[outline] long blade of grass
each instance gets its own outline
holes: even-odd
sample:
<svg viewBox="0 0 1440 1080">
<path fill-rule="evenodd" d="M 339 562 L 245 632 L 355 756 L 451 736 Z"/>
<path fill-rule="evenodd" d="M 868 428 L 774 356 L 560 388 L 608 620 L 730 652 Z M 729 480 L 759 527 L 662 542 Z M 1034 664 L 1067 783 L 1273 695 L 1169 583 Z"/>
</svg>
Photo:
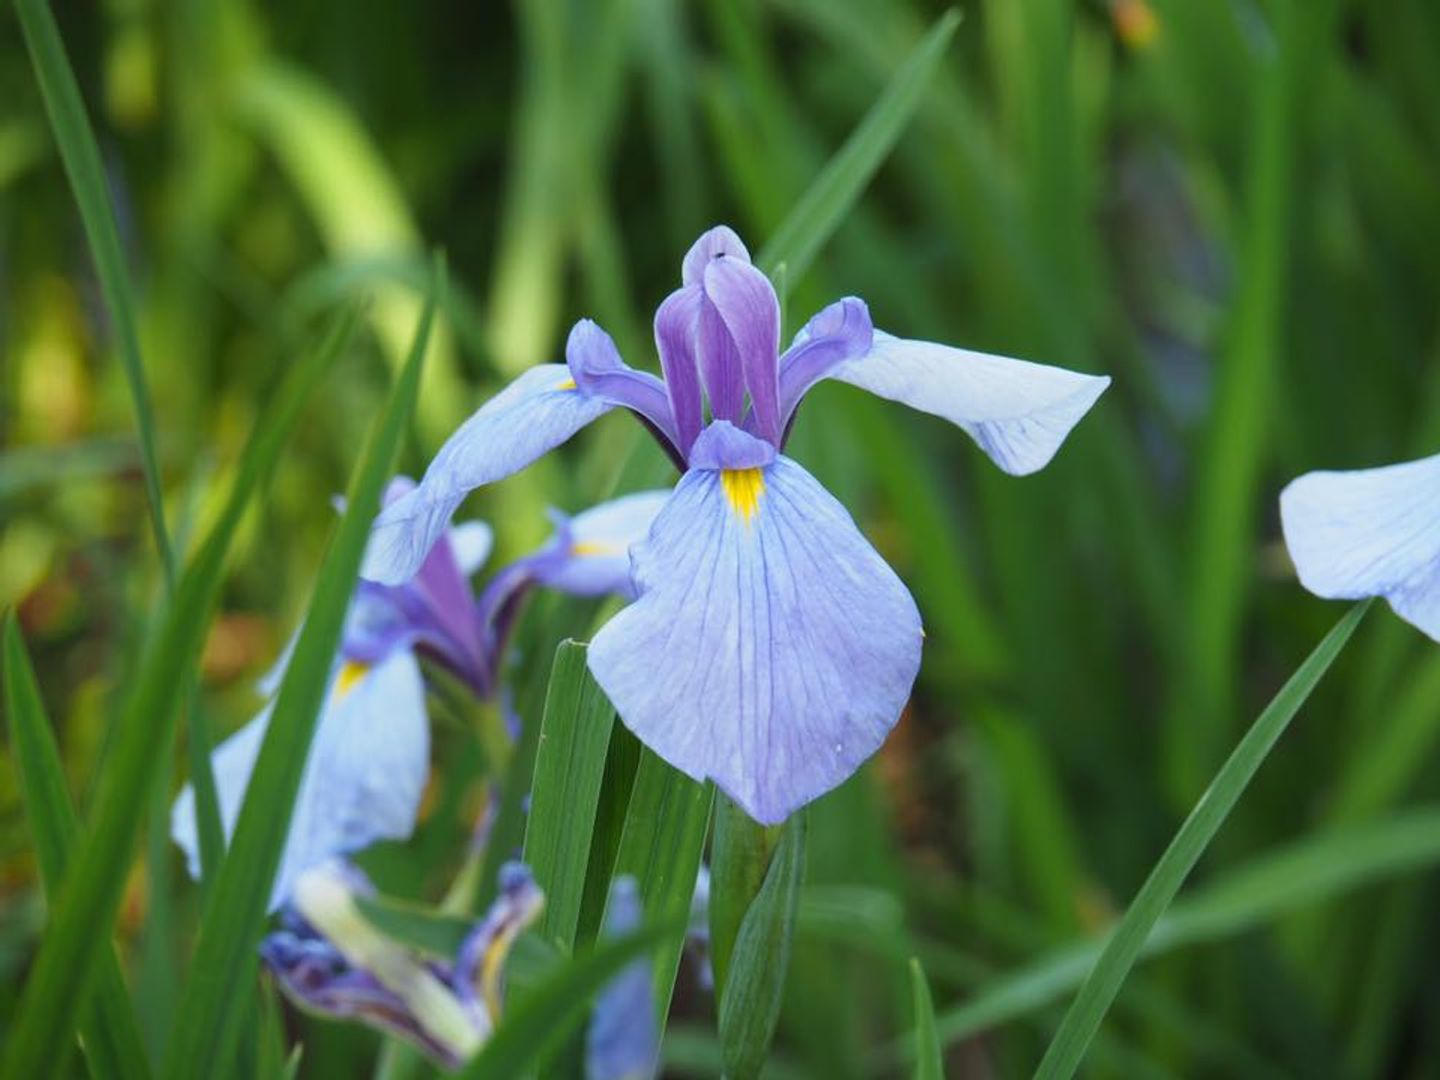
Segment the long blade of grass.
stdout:
<svg viewBox="0 0 1440 1080">
<path fill-rule="evenodd" d="M 756 261 L 769 274 L 783 264 L 792 284 L 801 278 L 826 240 L 835 230 L 886 158 L 919 106 L 925 88 L 961 19 L 954 10 L 945 12 L 897 70 L 893 78 L 859 124 L 762 249 Z"/>
<path fill-rule="evenodd" d="M 672 768 L 648 749 L 643 749 L 637 768 L 613 876 L 629 875 L 636 878 L 643 910 L 649 919 L 677 919 L 677 929 L 654 952 L 654 992 L 661 1033 L 669 1010 L 685 936 L 684 922 L 690 911 L 714 801 L 714 786 L 698 783 Z"/>
<path fill-rule="evenodd" d="M 588 671 L 586 646 L 567 640 L 556 651 L 543 717 L 531 795 L 531 803 L 522 855 L 546 896 L 539 931 L 544 939 L 568 952 L 573 947 L 586 881 L 592 836 L 615 711 Z"/>
<path fill-rule="evenodd" d="M 357 321 L 354 309 L 339 314 L 316 352 L 288 372 L 272 407 L 265 409 L 247 445 L 222 512 L 181 579 L 151 649 L 145 655 L 118 726 L 117 744 L 98 782 L 87 827 L 18 1006 L 0 1075 L 18 1080 L 49 1075 L 59 1066 L 119 906 L 126 874 L 153 777 L 156 756 L 172 746 L 177 709 L 194 670 L 220 590 L 226 554 L 248 503 L 269 475 L 315 384 L 349 342 Z"/>
<path fill-rule="evenodd" d="M 1440 862 L 1440 808 L 1426 807 L 1382 821 L 1310 838 L 1262 856 L 1178 902 L 1161 918 L 1144 944 L 1142 955 L 1151 956 L 1240 934 L 1289 912 L 1322 904 L 1352 890 Z M 1060 947 L 1024 967 L 1001 976 L 966 1003 L 941 1015 L 937 1022 L 943 1042 L 950 1044 L 1042 1008 L 1081 984 L 1101 953 L 1102 942 L 1089 942 Z"/>
<path fill-rule="evenodd" d="M 942 1053 L 937 1031 L 933 1003 L 924 972 L 918 958 L 912 957 L 909 962 L 915 1018 L 915 1065 L 913 1073 L 914 1080 L 944 1080 Z"/>
<path fill-rule="evenodd" d="M 14 612 L 6 617 L 3 633 L 3 677 L 12 751 L 21 783 L 21 794 L 45 891 L 51 899 L 58 894 L 81 827 L 66 783 L 60 756 Z M 100 962 L 97 994 L 81 1013 L 79 1031 L 91 1072 L 98 1078 L 147 1077 L 149 1067 L 117 954 L 112 945 Z"/>
<path fill-rule="evenodd" d="M 632 961 L 684 929 L 684 923 L 668 920 L 653 923 L 633 934 L 601 943 L 562 967 L 504 1013 L 499 1027 L 477 1056 L 458 1074 L 461 1080 L 510 1080 L 542 1067 L 565 1042 L 581 1019 L 593 995 Z"/>
<path fill-rule="evenodd" d="M 1217 774 L 1156 865 L 1111 936 L 1068 1011 L 1036 1074 L 1048 1078 L 1067 1078 L 1073 1074 L 1103 1018 L 1157 922 L 1283 732 L 1348 641 L 1373 601 L 1355 604 L 1308 657 L 1262 713 Z"/>
<path fill-rule="evenodd" d="M 315 591 L 285 674 L 246 793 L 229 850 L 206 900 L 185 992 L 169 1041 L 164 1072 L 166 1076 L 219 1075 L 231 1060 L 258 960 L 256 950 L 274 877 L 279 864 L 320 707 L 329 688 L 331 669 L 372 521 L 379 508 L 382 488 L 392 473 L 400 442 L 412 415 L 438 295 L 444 285 L 438 262 L 436 281 L 418 324 L 409 358 L 394 383 L 354 473 L 347 495 L 345 512 L 321 568 Z"/>
<path fill-rule="evenodd" d="M 114 324 L 121 359 L 135 407 L 141 458 L 151 527 L 168 587 L 174 587 L 175 559 L 166 525 L 155 443 L 153 412 L 140 349 L 133 294 L 108 193 L 104 168 L 77 83 L 68 61 L 55 19 L 44 0 L 17 0 L 16 8 L 55 138 L 82 218 L 106 305 Z"/>
</svg>

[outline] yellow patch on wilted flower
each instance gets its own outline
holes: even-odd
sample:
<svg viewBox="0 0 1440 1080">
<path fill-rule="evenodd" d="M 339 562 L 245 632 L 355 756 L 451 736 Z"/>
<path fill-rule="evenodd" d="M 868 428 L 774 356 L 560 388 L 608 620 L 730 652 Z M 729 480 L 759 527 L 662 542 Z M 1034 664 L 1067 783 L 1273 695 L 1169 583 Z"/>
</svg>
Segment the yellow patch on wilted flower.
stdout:
<svg viewBox="0 0 1440 1080">
<path fill-rule="evenodd" d="M 746 469 L 727 469 L 721 471 L 720 478 L 722 489 L 732 509 L 736 513 L 748 524 L 757 512 L 765 487 L 763 472 L 759 467 Z"/>
</svg>

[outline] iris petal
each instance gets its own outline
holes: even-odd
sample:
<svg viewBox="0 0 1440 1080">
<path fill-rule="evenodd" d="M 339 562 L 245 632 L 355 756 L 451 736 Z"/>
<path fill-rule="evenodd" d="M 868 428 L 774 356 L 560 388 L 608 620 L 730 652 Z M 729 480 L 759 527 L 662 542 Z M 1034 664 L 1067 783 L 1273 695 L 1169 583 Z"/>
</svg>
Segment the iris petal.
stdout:
<svg viewBox="0 0 1440 1080">
<path fill-rule="evenodd" d="M 675 423 L 677 446 L 683 456 L 687 454 L 702 425 L 702 396 L 697 354 L 696 336 L 704 294 L 700 287 L 686 286 L 672 293 L 658 308 L 654 320 L 654 336 Z"/>
<path fill-rule="evenodd" d="M 705 270 L 710 261 L 722 256 L 750 263 L 751 257 L 741 238 L 728 226 L 720 225 L 707 230 L 694 242 L 683 259 L 682 268 L 682 283 L 687 286 L 700 285 L 703 281 Z"/>
<path fill-rule="evenodd" d="M 1400 616 L 1440 642 L 1440 454 L 1426 459 L 1379 468 L 1346 472 L 1312 472 L 1292 482 L 1280 495 L 1281 517 L 1286 543 L 1302 584 L 1313 593 L 1328 598 L 1385 597 Z"/>
<path fill-rule="evenodd" d="M 945 419 L 964 429 L 1002 470 L 1013 475 L 1031 474 L 1047 465 L 1070 432 L 1108 386 L 1109 378 L 931 343 L 897 338 L 877 330 L 870 351 L 859 357 L 846 360 L 827 371 L 827 376 Z"/>
<path fill-rule="evenodd" d="M 766 276 L 748 263 L 737 259 L 719 258 L 711 261 L 705 271 L 705 292 L 716 308 L 734 344 L 745 386 L 750 395 L 757 433 L 777 446 L 780 433 L 779 356 L 779 305 L 773 287 Z"/>
<path fill-rule="evenodd" d="M 345 668 L 337 668 L 336 679 L 318 722 L 294 810 L 283 858 L 272 889 L 271 909 L 284 902 L 299 874 L 339 854 L 358 851 L 381 839 L 402 839 L 412 831 L 428 769 L 429 733 L 421 674 L 412 653 L 399 652 L 346 687 Z M 223 828 L 227 838 L 232 834 L 272 711 L 268 705 L 257 717 L 216 748 L 212 759 Z M 187 784 L 172 808 L 172 837 L 185 853 L 192 876 L 200 870 L 193 789 Z"/>
<path fill-rule="evenodd" d="M 582 512 L 567 523 L 568 547 L 563 560 L 539 564 L 537 578 L 543 584 L 575 595 L 598 596 L 615 593 L 631 597 L 630 550 L 632 545 L 644 539 L 656 517 L 670 496 L 670 492 L 655 490 L 623 496 Z"/>
<path fill-rule="evenodd" d="M 399 584 L 412 577 L 447 526 L 454 511 L 470 491 L 513 474 L 561 444 L 585 426 L 614 407 L 610 402 L 581 394 L 565 365 L 547 364 L 530 369 L 482 407 L 445 442 L 415 490 L 385 507 L 375 522 L 362 566 L 362 577 L 388 584 Z"/>
<path fill-rule="evenodd" d="M 844 508 L 804 469 L 783 456 L 759 470 L 759 484 L 744 487 L 754 504 L 748 514 L 735 504 L 724 480 L 729 471 L 693 469 L 684 476 L 644 542 L 632 548 L 632 569 L 640 598 L 601 628 L 589 651 L 590 668 L 630 729 L 666 761 L 696 779 L 712 778 L 756 820 L 772 824 L 845 780 L 879 747 L 901 713 L 918 669 L 922 635 L 919 614 L 905 586 L 859 532 Z"/>
</svg>

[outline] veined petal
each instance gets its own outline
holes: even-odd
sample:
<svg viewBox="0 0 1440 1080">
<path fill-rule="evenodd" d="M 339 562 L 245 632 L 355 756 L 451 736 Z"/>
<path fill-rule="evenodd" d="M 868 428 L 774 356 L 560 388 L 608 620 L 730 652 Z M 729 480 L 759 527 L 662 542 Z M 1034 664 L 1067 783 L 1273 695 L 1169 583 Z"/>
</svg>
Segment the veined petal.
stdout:
<svg viewBox="0 0 1440 1080">
<path fill-rule="evenodd" d="M 1065 438 L 1110 383 L 1109 378 L 931 343 L 897 338 L 877 330 L 870 350 L 862 356 L 841 362 L 826 375 L 945 419 L 966 430 L 1001 469 L 1015 476 L 1036 472 L 1050 461 Z"/>
<path fill-rule="evenodd" d="M 752 258 L 740 237 L 728 226 L 721 225 L 710 228 L 698 238 L 685 255 L 682 265 L 682 281 L 685 286 L 702 285 L 706 267 L 711 260 L 722 256 L 749 263 Z"/>
<path fill-rule="evenodd" d="M 360 850 L 381 839 L 404 839 L 412 831 L 429 765 L 429 731 L 420 672 L 412 653 L 400 651 L 371 670 L 352 664 L 339 665 L 313 739 L 270 903 L 272 910 L 286 899 L 298 875 L 334 856 Z M 223 828 L 227 838 L 232 834 L 271 714 L 270 704 L 257 717 L 216 748 L 212 759 Z M 193 790 L 188 784 L 172 807 L 172 837 L 185 853 L 191 874 L 198 876 L 199 860 Z"/>
<path fill-rule="evenodd" d="M 517 472 L 614 407 L 610 401 L 582 394 L 565 365 L 549 364 L 531 368 L 488 402 L 445 442 L 417 488 L 384 508 L 376 520 L 362 566 L 362 577 L 388 584 L 399 584 L 413 577 L 448 524 L 456 508 L 470 491 Z"/>
<path fill-rule="evenodd" d="M 778 447 L 780 435 L 779 356 L 779 304 L 773 287 L 766 276 L 746 261 L 717 257 L 706 266 L 704 292 L 713 303 L 734 343 L 746 389 L 749 393 L 758 434 Z"/>
<path fill-rule="evenodd" d="M 1289 484 L 1280 496 L 1281 517 L 1286 543 L 1300 580 L 1306 589 L 1325 598 L 1385 597 L 1397 614 L 1440 642 L 1440 454 L 1421 460 L 1360 471 L 1308 473 Z"/>
<path fill-rule="evenodd" d="M 566 545 L 563 559 L 539 564 L 536 577 L 544 584 L 578 596 L 598 596 L 613 593 L 633 597 L 630 569 L 630 547 L 645 537 L 659 512 L 671 495 L 669 490 L 653 490 L 623 496 L 586 510 L 567 522 L 559 540 Z"/>
<path fill-rule="evenodd" d="M 632 570 L 640 597 L 601 628 L 589 651 L 590 668 L 629 728 L 666 761 L 696 779 L 712 778 L 756 820 L 772 824 L 845 780 L 879 747 L 900 716 L 919 666 L 922 636 L 919 614 L 905 586 L 856 528 L 845 509 L 800 466 L 781 455 L 763 469 L 692 470 L 683 477 L 645 541 L 632 548 Z"/>
<path fill-rule="evenodd" d="M 702 399 L 696 339 L 704 293 L 698 286 L 685 286 L 671 294 L 657 309 L 654 322 L 654 335 L 674 419 L 679 452 L 687 456 L 690 448 L 702 425 Z"/>
</svg>

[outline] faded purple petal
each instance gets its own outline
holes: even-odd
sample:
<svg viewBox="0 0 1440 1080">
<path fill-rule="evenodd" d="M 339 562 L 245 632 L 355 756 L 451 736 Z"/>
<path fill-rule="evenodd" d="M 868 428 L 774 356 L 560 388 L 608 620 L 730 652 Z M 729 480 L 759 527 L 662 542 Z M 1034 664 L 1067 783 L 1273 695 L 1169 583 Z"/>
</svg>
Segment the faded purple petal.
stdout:
<svg viewBox="0 0 1440 1080">
<path fill-rule="evenodd" d="M 751 259 L 748 251 L 738 235 L 726 225 L 712 227 L 696 240 L 685 256 L 682 265 L 682 283 L 688 286 L 702 284 L 706 267 L 711 260 L 720 257 L 726 257 L 749 263 Z"/>
<path fill-rule="evenodd" d="M 687 286 L 672 293 L 657 309 L 654 324 L 654 335 L 674 418 L 679 451 L 687 456 L 690 448 L 702 425 L 702 398 L 696 346 L 700 309 L 705 296 L 699 287 Z"/>
<path fill-rule="evenodd" d="M 848 778 L 879 747 L 900 716 L 919 666 L 922 636 L 919 614 L 905 586 L 860 534 L 844 508 L 798 465 L 781 455 L 762 470 L 690 470 L 681 481 L 644 542 L 632 548 L 632 567 L 640 598 L 603 626 L 589 650 L 589 667 L 629 728 L 667 762 L 696 779 L 711 779 L 761 823 L 775 823 Z"/>
<path fill-rule="evenodd" d="M 565 365 L 540 365 L 525 372 L 463 424 L 441 447 L 418 488 L 383 509 L 373 528 L 360 576 L 387 584 L 399 584 L 412 578 L 444 531 L 460 502 L 474 489 L 513 474 L 563 442 L 614 406 L 611 402 L 587 396 L 579 390 Z"/>
<path fill-rule="evenodd" d="M 708 264 L 705 274 L 705 293 L 714 304 L 734 342 L 745 384 L 750 396 L 757 431 L 764 438 L 778 446 L 781 428 L 778 366 L 779 326 L 779 304 L 773 287 L 766 276 L 747 262 L 719 257 Z"/>
<path fill-rule="evenodd" d="M 499 875 L 499 892 L 483 920 L 467 935 L 456 961 L 451 984 L 462 1004 L 480 1020 L 487 1019 L 492 1025 L 498 1018 L 501 1009 L 503 962 L 516 938 L 538 918 L 544 903 L 544 896 L 528 867 L 519 862 L 508 862 L 501 867 Z"/>
</svg>

